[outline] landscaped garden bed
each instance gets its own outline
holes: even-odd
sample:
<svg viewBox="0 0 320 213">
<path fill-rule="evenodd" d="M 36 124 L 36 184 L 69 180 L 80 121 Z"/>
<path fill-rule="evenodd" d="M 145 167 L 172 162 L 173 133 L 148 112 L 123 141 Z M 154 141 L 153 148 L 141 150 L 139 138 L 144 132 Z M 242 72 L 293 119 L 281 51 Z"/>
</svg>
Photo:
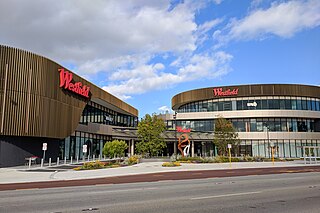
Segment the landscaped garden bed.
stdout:
<svg viewBox="0 0 320 213">
<path fill-rule="evenodd" d="M 99 169 L 112 168 L 123 167 L 133 165 L 139 163 L 139 156 L 132 156 L 123 160 L 113 160 L 105 162 L 100 161 L 88 162 L 83 163 L 81 166 L 74 168 L 75 171 L 86 170 L 92 170 Z"/>
</svg>

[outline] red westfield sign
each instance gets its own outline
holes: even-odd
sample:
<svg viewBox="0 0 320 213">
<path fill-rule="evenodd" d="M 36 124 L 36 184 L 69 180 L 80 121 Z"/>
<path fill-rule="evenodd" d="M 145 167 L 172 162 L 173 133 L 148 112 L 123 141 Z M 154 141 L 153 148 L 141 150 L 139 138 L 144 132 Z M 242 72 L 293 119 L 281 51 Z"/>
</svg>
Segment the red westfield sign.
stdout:
<svg viewBox="0 0 320 213">
<path fill-rule="evenodd" d="M 190 127 L 189 129 L 184 129 L 181 127 L 177 126 L 176 131 L 182 133 L 190 133 L 191 131 Z"/>
<path fill-rule="evenodd" d="M 232 89 L 234 90 L 228 89 L 224 91 L 223 90 L 222 88 L 215 88 L 213 89 L 214 95 L 215 96 L 230 96 L 237 95 L 238 93 L 239 88 L 238 90 L 238 88 Z"/>
<path fill-rule="evenodd" d="M 62 68 L 57 70 L 60 72 L 60 87 L 68 90 L 85 97 L 89 99 L 89 95 L 90 87 L 84 85 L 83 86 L 81 82 L 72 83 L 73 75 L 73 74 L 67 71 L 66 71 Z"/>
</svg>

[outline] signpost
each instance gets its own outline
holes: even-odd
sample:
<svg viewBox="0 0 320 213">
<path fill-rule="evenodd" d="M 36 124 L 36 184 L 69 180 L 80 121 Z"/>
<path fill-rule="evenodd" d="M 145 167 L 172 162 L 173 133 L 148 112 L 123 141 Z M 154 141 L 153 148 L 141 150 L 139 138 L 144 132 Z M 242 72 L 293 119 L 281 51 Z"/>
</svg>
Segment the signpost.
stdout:
<svg viewBox="0 0 320 213">
<path fill-rule="evenodd" d="M 43 143 L 42 147 L 43 153 L 43 159 L 45 159 L 45 153 L 47 149 L 47 143 Z"/>
<path fill-rule="evenodd" d="M 228 144 L 229 160 L 230 164 L 230 169 L 231 167 L 231 149 L 232 145 L 230 144 Z"/>
<path fill-rule="evenodd" d="M 83 149 L 84 157 L 83 159 L 85 160 L 87 151 L 87 145 L 83 145 Z"/>
<path fill-rule="evenodd" d="M 275 149 L 274 151 L 275 147 L 273 142 L 270 142 L 270 145 L 272 157 L 272 163 L 274 167 L 274 153 Z"/>
</svg>

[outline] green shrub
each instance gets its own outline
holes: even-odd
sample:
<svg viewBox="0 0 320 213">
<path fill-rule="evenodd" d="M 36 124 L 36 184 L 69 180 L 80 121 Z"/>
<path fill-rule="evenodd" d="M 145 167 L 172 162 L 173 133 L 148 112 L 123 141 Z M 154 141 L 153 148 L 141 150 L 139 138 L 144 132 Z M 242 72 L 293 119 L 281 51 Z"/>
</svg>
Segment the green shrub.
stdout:
<svg viewBox="0 0 320 213">
<path fill-rule="evenodd" d="M 174 167 L 181 166 L 180 162 L 164 162 L 162 165 L 162 167 Z"/>
<path fill-rule="evenodd" d="M 114 140 L 110 142 L 106 142 L 103 149 L 103 154 L 108 157 L 113 158 L 117 156 L 120 157 L 120 156 L 124 156 L 125 152 L 125 151 L 128 147 L 128 146 L 125 141 L 119 140 Z"/>
<path fill-rule="evenodd" d="M 129 157 L 127 161 L 128 161 L 128 165 L 131 165 L 139 163 L 139 161 L 141 157 L 137 155 L 132 155 L 134 156 Z"/>
</svg>

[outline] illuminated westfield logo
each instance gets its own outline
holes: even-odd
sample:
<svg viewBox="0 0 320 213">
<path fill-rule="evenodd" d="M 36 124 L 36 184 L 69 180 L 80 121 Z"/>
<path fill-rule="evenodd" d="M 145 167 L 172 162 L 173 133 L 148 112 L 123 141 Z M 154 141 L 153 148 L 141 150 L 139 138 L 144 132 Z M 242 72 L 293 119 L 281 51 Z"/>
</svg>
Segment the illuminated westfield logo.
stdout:
<svg viewBox="0 0 320 213">
<path fill-rule="evenodd" d="M 228 89 L 224 91 L 223 90 L 222 88 L 214 88 L 213 91 L 214 92 L 214 96 L 231 96 L 238 95 L 238 90 L 239 90 L 238 88 L 231 90 L 232 89 Z"/>
<path fill-rule="evenodd" d="M 58 70 L 60 73 L 60 87 L 68 90 L 85 97 L 89 99 L 89 95 L 90 87 L 84 85 L 83 86 L 81 82 L 72 83 L 73 75 L 73 74 L 67 71 L 66 72 L 63 68 Z"/>
</svg>

